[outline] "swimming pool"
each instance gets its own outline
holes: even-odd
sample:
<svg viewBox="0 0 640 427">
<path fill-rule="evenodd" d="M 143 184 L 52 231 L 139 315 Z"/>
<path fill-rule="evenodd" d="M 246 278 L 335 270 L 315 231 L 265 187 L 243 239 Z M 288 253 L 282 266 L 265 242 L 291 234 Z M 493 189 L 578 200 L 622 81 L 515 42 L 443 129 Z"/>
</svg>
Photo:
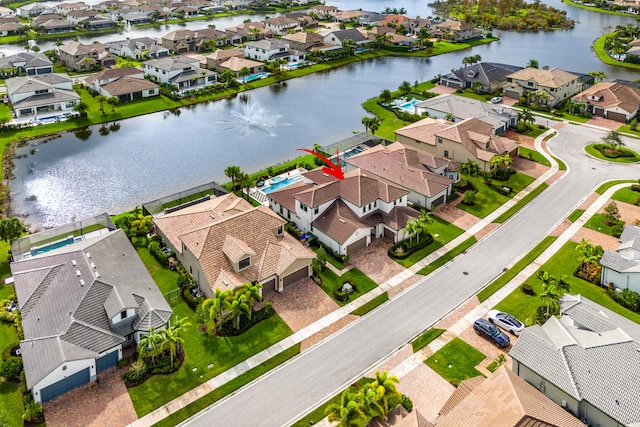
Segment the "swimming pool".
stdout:
<svg viewBox="0 0 640 427">
<path fill-rule="evenodd" d="M 270 193 L 287 187 L 298 182 L 302 181 L 302 177 L 300 175 L 296 175 L 296 176 L 284 178 L 275 182 L 273 180 L 277 178 L 282 178 L 278 177 L 272 178 L 271 184 L 269 186 L 261 188 L 260 191 L 265 194 L 270 194 Z"/>
<path fill-rule="evenodd" d="M 259 79 L 265 78 L 269 76 L 271 74 L 267 72 L 261 72 L 259 73 L 253 74 L 248 76 L 244 78 L 244 82 L 250 82 Z"/>
<path fill-rule="evenodd" d="M 416 112 L 414 107 L 418 104 L 422 102 L 422 101 L 415 99 L 413 99 L 410 101 L 402 104 L 397 107 L 404 110 L 405 110 L 411 113 L 412 113 Z"/>
</svg>

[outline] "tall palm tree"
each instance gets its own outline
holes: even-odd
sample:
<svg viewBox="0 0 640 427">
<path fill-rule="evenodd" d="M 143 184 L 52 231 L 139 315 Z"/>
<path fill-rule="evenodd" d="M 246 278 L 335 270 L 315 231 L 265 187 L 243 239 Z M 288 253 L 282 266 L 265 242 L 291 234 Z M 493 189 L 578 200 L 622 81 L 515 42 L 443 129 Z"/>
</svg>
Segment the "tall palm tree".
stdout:
<svg viewBox="0 0 640 427">
<path fill-rule="evenodd" d="M 506 152 L 502 154 L 502 162 L 503 170 L 506 170 L 513 162 L 513 160 L 509 153 L 506 153 Z"/>
<path fill-rule="evenodd" d="M 158 353 L 159 348 L 159 344 L 162 339 L 162 333 L 158 331 L 157 332 L 153 326 L 151 326 L 147 334 L 141 336 L 138 344 L 137 349 L 141 356 L 148 354 L 150 354 L 152 358 L 152 365 L 155 365 L 155 357 Z"/>
<path fill-rule="evenodd" d="M 392 98 L 392 94 L 390 90 L 388 89 L 384 89 L 379 96 L 379 100 L 384 103 L 386 103 L 390 102 Z"/>
<path fill-rule="evenodd" d="M 418 39 L 420 40 L 421 46 L 425 47 L 424 46 L 425 41 L 429 40 L 432 36 L 427 28 L 423 27 L 417 32 Z"/>
<path fill-rule="evenodd" d="M 241 174 L 241 170 L 239 166 L 229 166 L 225 168 L 224 172 L 227 177 L 232 180 L 232 190 L 235 190 L 236 182 L 236 181 Z"/>
<path fill-rule="evenodd" d="M 248 305 L 244 299 L 241 293 L 236 293 L 233 298 L 226 299 L 223 309 L 228 313 L 226 317 L 233 319 L 235 324 L 235 329 L 238 330 L 240 326 L 240 317 L 243 312 L 246 313 L 248 310 Z"/>
<path fill-rule="evenodd" d="M 119 104 L 120 101 L 118 97 L 116 96 L 111 96 L 113 97 L 109 97 L 106 101 L 112 108 L 112 112 L 115 112 L 115 106 Z"/>
<path fill-rule="evenodd" d="M 594 77 L 598 82 L 602 82 L 604 79 L 608 77 L 606 73 L 602 71 L 592 71 L 588 73 L 588 75 Z"/>
<path fill-rule="evenodd" d="M 379 118 L 374 116 L 375 117 L 372 117 L 369 123 L 369 130 L 370 128 L 372 134 L 375 135 L 375 133 L 379 128 L 381 124 L 381 122 Z"/>
<path fill-rule="evenodd" d="M 411 92 L 411 83 L 407 81 L 403 81 L 398 88 L 399 91 L 404 95 L 409 94 L 407 93 Z"/>
<path fill-rule="evenodd" d="M 362 395 L 362 400 L 361 407 L 364 413 L 371 419 L 377 417 L 383 418 L 385 416 L 385 412 L 381 402 L 381 397 L 377 390 L 372 387 L 372 383 L 366 383 L 363 387 L 361 391 Z"/>
<path fill-rule="evenodd" d="M 400 402 L 402 398 L 402 394 L 397 390 L 396 385 L 400 380 L 395 376 L 389 376 L 388 371 L 381 372 L 376 370 L 376 378 L 371 387 L 380 396 L 380 402 L 384 412 L 383 416 L 385 419 L 391 408 L 390 402 L 395 401 Z"/>
<path fill-rule="evenodd" d="M 495 154 L 490 160 L 490 165 L 491 169 L 493 169 L 497 167 L 501 167 L 503 163 L 503 159 L 501 155 Z"/>
<path fill-rule="evenodd" d="M 555 281 L 546 286 L 540 294 L 542 300 L 546 305 L 546 312 L 548 318 L 550 314 L 550 309 L 551 305 L 555 303 L 559 297 L 559 295 Z"/>
<path fill-rule="evenodd" d="M 250 69 L 247 67 L 242 67 L 238 72 L 238 74 L 241 78 L 242 76 L 243 84 L 247 83 L 246 82 L 245 78 L 251 74 Z"/>
<path fill-rule="evenodd" d="M 95 98 L 98 102 L 100 107 L 100 111 L 104 114 L 104 102 L 108 101 L 107 100 L 107 97 L 103 95 L 99 95 Z"/>
<path fill-rule="evenodd" d="M 249 308 L 248 314 L 248 318 L 251 319 L 253 310 L 253 306 L 255 301 L 262 301 L 263 298 L 260 291 L 262 287 L 261 283 L 255 285 L 251 283 L 247 283 L 243 284 L 241 290 L 238 292 L 242 292 L 245 299 L 246 304 L 248 304 Z"/>
<path fill-rule="evenodd" d="M 368 116 L 364 116 L 363 118 L 362 116 L 361 122 L 365 128 L 365 133 L 367 133 L 369 128 L 369 125 L 371 121 L 372 117 Z"/>
<path fill-rule="evenodd" d="M 162 331 L 162 338 L 160 348 L 162 350 L 168 349 L 170 353 L 171 363 L 171 367 L 173 370 L 174 359 L 185 340 L 180 336 L 186 326 L 190 326 L 190 323 L 188 322 L 186 317 L 182 318 L 176 318 L 172 325 L 168 328 Z"/>
<path fill-rule="evenodd" d="M 346 389 L 341 396 L 340 403 L 331 403 L 325 410 L 325 414 L 327 415 L 330 422 L 338 422 L 337 427 L 363 427 L 366 421 L 366 415 L 361 407 L 361 396 Z"/>
<path fill-rule="evenodd" d="M 219 327 L 223 321 L 223 317 L 224 308 L 228 299 L 233 297 L 233 292 L 230 290 L 221 291 L 223 290 L 216 288 L 213 298 L 205 299 L 202 303 L 202 308 L 208 318 L 212 323 L 212 333 L 217 333 Z"/>
<path fill-rule="evenodd" d="M 414 220 L 408 221 L 405 227 L 405 233 L 409 234 L 410 244 L 415 234 L 416 235 L 418 231 L 417 221 Z"/>
</svg>

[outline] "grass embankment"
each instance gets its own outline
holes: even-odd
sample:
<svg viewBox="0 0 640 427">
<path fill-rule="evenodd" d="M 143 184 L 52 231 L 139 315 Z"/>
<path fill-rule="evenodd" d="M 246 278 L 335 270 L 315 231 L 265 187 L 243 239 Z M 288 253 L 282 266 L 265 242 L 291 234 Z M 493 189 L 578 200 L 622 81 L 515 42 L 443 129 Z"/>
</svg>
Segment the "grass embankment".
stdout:
<svg viewBox="0 0 640 427">
<path fill-rule="evenodd" d="M 602 195 L 611 187 L 619 184 L 630 183 L 635 183 L 638 181 L 632 180 L 613 180 L 605 183 L 599 186 L 595 191 L 597 194 Z"/>
<path fill-rule="evenodd" d="M 581 3 L 570 1 L 572 0 L 561 0 L 565 3 L 569 5 L 574 7 L 588 10 L 600 13 L 623 16 L 632 17 L 634 16 L 630 14 L 618 11 L 614 11 L 601 8 L 593 6 L 589 6 Z"/>
<path fill-rule="evenodd" d="M 385 302 L 389 300 L 388 293 L 384 292 L 383 294 L 379 295 L 355 310 L 350 313 L 351 314 L 359 316 L 362 316 L 366 314 L 381 305 Z"/>
<path fill-rule="evenodd" d="M 22 427 L 23 423 L 21 417 L 23 410 L 23 403 L 19 384 L 0 382 L 0 395 L 2 398 L 0 401 L 0 425 L 10 427 Z M 18 335 L 13 323 L 0 322 L 0 341 L 3 349 L 10 344 L 19 342 Z M 0 300 L 16 298 L 13 286 L 9 285 L 0 284 Z M 0 268 L 0 277 L 4 278 L 9 275 L 8 263 L 6 261 L 6 257 L 1 257 L 5 259 Z M 7 243 L 3 241 L 0 253 L 5 253 L 8 248 Z"/>
<path fill-rule="evenodd" d="M 537 307 L 543 304 L 540 295 L 543 289 L 540 281 L 537 277 L 538 272 L 542 270 L 557 278 L 566 275 L 565 279 L 569 282 L 570 286 L 569 294 L 579 294 L 635 322 L 640 324 L 640 314 L 631 311 L 619 305 L 608 296 L 606 289 L 572 275 L 580 266 L 576 249 L 577 243 L 569 241 L 558 252 L 525 282 L 533 287 L 534 295 L 530 296 L 523 293 L 520 288 L 515 290 L 498 304 L 495 309 L 508 312 L 529 325 L 533 324 Z"/>
<path fill-rule="evenodd" d="M 551 167 L 551 164 L 548 159 L 541 154 L 541 153 L 536 150 L 531 149 L 524 147 L 519 147 L 519 157 L 530 160 L 548 167 Z"/>
<path fill-rule="evenodd" d="M 291 330 L 277 314 L 259 323 L 240 336 L 232 337 L 220 337 L 198 331 L 199 322 L 194 312 L 180 299 L 170 301 L 175 317 L 186 317 L 191 324 L 183 333 L 185 356 L 184 363 L 178 371 L 169 375 L 155 375 L 139 386 L 128 389 L 133 404 L 139 417 L 146 414 L 215 376 L 221 373 L 292 334 Z M 164 295 L 176 289 L 177 273 L 159 265 L 146 249 L 138 248 L 137 252 Z"/>
<path fill-rule="evenodd" d="M 414 353 L 420 350 L 443 334 L 447 330 L 435 328 L 430 328 L 425 332 L 414 340 L 412 342 L 412 348 Z"/>
<path fill-rule="evenodd" d="M 633 191 L 630 187 L 626 187 L 619 190 L 614 193 L 611 198 L 614 200 L 626 203 L 633 205 L 639 200 L 640 194 L 639 192 Z"/>
<path fill-rule="evenodd" d="M 640 70 L 640 64 L 630 63 L 617 60 L 613 58 L 606 52 L 605 47 L 606 40 L 611 37 L 613 37 L 614 33 L 610 33 L 602 36 L 595 40 L 593 47 L 594 51 L 600 60 L 606 64 L 611 65 L 623 67 L 633 69 Z"/>
<path fill-rule="evenodd" d="M 481 291 L 477 295 L 480 302 L 483 302 L 517 276 L 521 271 L 529 265 L 549 247 L 558 237 L 553 236 L 547 236 L 526 255 L 499 277 Z"/>
<path fill-rule="evenodd" d="M 475 367 L 487 357 L 479 351 L 459 338 L 455 338 L 427 359 L 425 363 L 451 384 L 457 387 L 462 380 L 482 375 Z"/>
<path fill-rule="evenodd" d="M 604 214 L 596 213 L 584 224 L 584 227 L 606 234 L 610 236 L 615 236 L 614 229 L 617 225 L 621 229 L 624 222 L 619 220 L 617 221 L 609 221 Z"/>
<path fill-rule="evenodd" d="M 574 222 L 580 218 L 585 211 L 584 209 L 576 209 L 566 218 L 573 223 Z"/>
</svg>

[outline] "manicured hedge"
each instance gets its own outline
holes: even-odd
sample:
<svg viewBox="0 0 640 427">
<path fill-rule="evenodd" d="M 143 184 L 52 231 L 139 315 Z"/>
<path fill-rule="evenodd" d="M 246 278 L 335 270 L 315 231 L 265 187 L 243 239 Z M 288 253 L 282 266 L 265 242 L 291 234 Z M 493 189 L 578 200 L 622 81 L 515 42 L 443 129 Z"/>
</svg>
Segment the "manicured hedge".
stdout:
<svg viewBox="0 0 640 427">
<path fill-rule="evenodd" d="M 594 144 L 594 148 L 600 152 L 604 157 L 611 158 L 630 157 L 634 157 L 635 155 L 634 153 L 628 150 L 621 148 L 617 149 L 615 153 L 606 150 L 611 150 L 611 146 L 604 144 Z"/>
<path fill-rule="evenodd" d="M 393 259 L 404 259 L 408 257 L 415 252 L 427 246 L 433 242 L 433 236 L 430 234 L 425 234 L 427 235 L 420 236 L 419 240 L 414 241 L 410 243 L 406 240 L 400 242 L 395 244 L 388 249 L 388 255 Z M 401 248 L 404 250 L 402 254 L 398 254 L 395 252 L 397 248 Z"/>
</svg>

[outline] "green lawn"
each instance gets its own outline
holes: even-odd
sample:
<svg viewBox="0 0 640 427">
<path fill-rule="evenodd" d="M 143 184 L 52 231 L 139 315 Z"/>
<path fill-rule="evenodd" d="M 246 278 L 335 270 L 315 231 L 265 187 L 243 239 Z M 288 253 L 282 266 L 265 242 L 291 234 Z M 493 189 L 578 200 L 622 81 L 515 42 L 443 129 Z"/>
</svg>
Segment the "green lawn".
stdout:
<svg viewBox="0 0 640 427">
<path fill-rule="evenodd" d="M 616 15 L 623 16 L 631 16 L 630 14 L 617 11 L 609 10 L 598 7 L 592 6 L 588 6 L 582 3 L 577 3 L 570 0 L 563 0 L 565 3 L 578 8 L 589 10 L 600 13 Z"/>
<path fill-rule="evenodd" d="M 21 416 L 23 409 L 22 397 L 20 392 L 20 388 L 18 384 L 10 383 L 0 382 L 0 425 L 4 427 L 22 427 L 23 423 Z"/>
<path fill-rule="evenodd" d="M 614 236 L 613 229 L 614 225 L 622 225 L 625 223 L 621 221 L 611 225 L 606 224 L 607 221 L 604 215 L 600 213 L 596 213 L 585 223 L 584 227 L 612 236 Z"/>
<path fill-rule="evenodd" d="M 428 227 L 429 232 L 433 237 L 433 242 L 404 259 L 399 259 L 395 261 L 406 268 L 408 268 L 414 264 L 440 248 L 463 233 L 465 231 L 458 227 L 434 215 L 430 217 L 434 220 Z"/>
<path fill-rule="evenodd" d="M 593 45 L 593 49 L 596 54 L 600 60 L 606 64 L 611 65 L 634 69 L 640 69 L 640 64 L 619 61 L 610 57 L 607 53 L 605 49 L 605 45 L 606 39 L 612 37 L 613 33 L 609 33 L 602 36 L 595 40 Z"/>
<path fill-rule="evenodd" d="M 543 165 L 549 167 L 551 166 L 550 162 L 539 152 L 536 150 L 530 149 L 526 147 L 519 147 L 519 156 L 526 159 L 531 160 L 535 162 Z"/>
<path fill-rule="evenodd" d="M 345 273 L 340 277 L 328 268 L 322 273 L 323 282 L 321 287 L 325 292 L 341 306 L 343 306 L 358 298 L 359 296 L 364 294 L 377 287 L 379 285 L 366 275 L 356 268 L 354 267 Z M 342 279 L 356 285 L 356 290 L 349 295 L 349 299 L 345 301 L 338 301 L 334 299 L 333 290 Z"/>
<path fill-rule="evenodd" d="M 512 195 L 516 194 L 533 182 L 535 179 L 521 173 L 516 173 L 509 178 L 508 181 L 503 181 L 493 180 L 493 186 L 488 186 L 484 184 L 482 177 L 465 177 L 474 184 L 478 191 L 476 194 L 475 204 L 470 206 L 459 203 L 457 207 L 470 213 L 480 218 L 484 218 L 511 198 L 511 197 L 503 195 L 496 190 L 496 187 L 506 185 L 512 188 Z"/>
<path fill-rule="evenodd" d="M 563 171 L 567 170 L 567 166 L 566 165 L 563 161 L 556 157 L 553 157 L 553 158 L 558 164 L 558 166 L 559 170 Z"/>
<path fill-rule="evenodd" d="M 459 338 L 455 338 L 440 349 L 424 362 L 446 380 L 457 387 L 461 381 L 478 376 L 484 375 L 474 368 L 487 357 L 479 351 Z"/>
<path fill-rule="evenodd" d="M 629 126 L 630 125 L 625 124 L 621 126 L 620 126 L 617 131 L 624 134 L 627 136 L 635 138 L 640 138 L 640 130 L 637 129 L 639 128 L 633 129 Z"/>
<path fill-rule="evenodd" d="M 417 274 L 424 275 L 428 275 L 459 255 L 470 247 L 477 242 L 476 238 L 472 236 L 457 246 L 422 269 L 417 272 Z"/>
<path fill-rule="evenodd" d="M 535 139 L 536 138 L 548 130 L 548 128 L 542 125 L 536 125 L 534 126 L 529 126 L 529 130 L 525 133 L 523 134 L 525 135 Z M 522 147 L 518 150 L 521 152 L 524 147 Z"/>
<path fill-rule="evenodd" d="M 636 163 L 640 161 L 640 155 L 634 151 L 627 148 L 622 147 L 618 147 L 618 151 L 626 153 L 633 156 L 610 158 L 605 156 L 598 150 L 595 147 L 596 144 L 589 144 L 584 147 L 585 151 L 590 155 L 599 159 L 615 163 Z"/>
<path fill-rule="evenodd" d="M 621 189 L 617 191 L 612 195 L 612 199 L 618 201 L 634 205 L 638 199 L 640 193 L 631 190 L 629 186 Z"/>
<path fill-rule="evenodd" d="M 381 305 L 385 302 L 389 300 L 388 293 L 384 292 L 350 313 L 351 314 L 359 316 L 363 316 L 377 307 Z"/>
<path fill-rule="evenodd" d="M 605 193 L 609 188 L 615 185 L 626 183 L 635 183 L 638 181 L 634 180 L 613 180 L 605 183 L 599 186 L 595 191 L 596 193 L 601 195 Z"/>
<path fill-rule="evenodd" d="M 566 218 L 573 223 L 574 222 L 581 217 L 581 215 L 586 211 L 583 209 L 576 209 Z"/>
<path fill-rule="evenodd" d="M 267 361 L 244 373 L 199 399 L 176 412 L 170 415 L 154 425 L 156 427 L 172 427 L 192 416 L 219 400 L 230 394 L 277 366 L 281 364 L 300 353 L 300 344 L 297 344 L 292 347 L 280 353 Z"/>
<path fill-rule="evenodd" d="M 494 96 L 493 94 L 481 93 L 477 93 L 472 89 L 469 88 L 464 90 L 463 91 L 462 93 L 456 92 L 454 93 L 455 95 L 467 98 L 472 99 L 478 100 L 482 102 L 488 102 Z"/>
<path fill-rule="evenodd" d="M 495 223 L 502 223 L 508 219 L 516 213 L 537 196 L 549 186 L 544 182 L 533 190 L 517 202 L 510 208 L 494 220 Z"/>
<path fill-rule="evenodd" d="M 435 328 L 430 328 L 425 332 L 414 340 L 412 342 L 412 348 L 414 353 L 418 351 L 443 334 L 447 330 Z"/>
<path fill-rule="evenodd" d="M 375 134 L 391 141 L 395 141 L 395 131 L 411 123 L 400 119 L 392 112 L 377 104 L 377 97 L 365 101 L 362 105 L 364 109 L 378 117 L 381 121 L 379 129 L 377 129 Z"/>
<path fill-rule="evenodd" d="M 137 413 L 140 417 L 213 377 L 292 334 L 291 330 L 278 314 L 259 323 L 240 336 L 234 337 L 218 337 L 198 332 L 198 321 L 194 313 L 181 299 L 170 301 L 175 316 L 188 318 L 191 326 L 187 328 L 183 336 L 186 357 L 183 366 L 174 374 L 153 376 L 142 384 L 128 390 Z M 176 288 L 177 273 L 161 267 L 145 249 L 138 249 L 138 253 L 162 292 L 165 293 Z M 208 368 L 208 364 L 213 364 L 212 369 Z"/>
<path fill-rule="evenodd" d="M 566 275 L 566 279 L 570 284 L 570 294 L 579 294 L 635 322 L 640 324 L 640 314 L 630 311 L 613 301 L 607 294 L 606 289 L 576 277 L 572 274 L 579 268 L 578 254 L 576 250 L 577 242 L 568 242 L 546 263 L 540 269 L 548 272 L 556 278 Z M 535 317 L 535 311 L 542 303 L 539 295 L 542 290 L 541 282 L 537 277 L 537 271 L 525 282 L 533 286 L 535 296 L 529 296 L 523 293 L 520 288 L 516 289 L 506 298 L 496 305 L 495 309 L 508 312 L 523 321 L 528 325 L 532 324 Z"/>
</svg>

